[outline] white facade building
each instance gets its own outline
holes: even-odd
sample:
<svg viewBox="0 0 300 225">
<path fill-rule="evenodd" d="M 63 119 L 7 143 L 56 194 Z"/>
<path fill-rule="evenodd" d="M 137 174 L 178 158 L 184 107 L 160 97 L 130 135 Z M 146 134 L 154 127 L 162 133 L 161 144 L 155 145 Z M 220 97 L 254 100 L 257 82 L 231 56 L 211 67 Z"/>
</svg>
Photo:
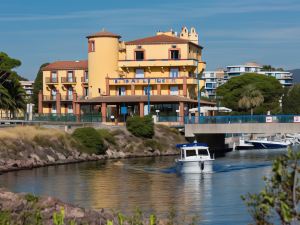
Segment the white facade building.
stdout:
<svg viewBox="0 0 300 225">
<path fill-rule="evenodd" d="M 27 96 L 30 97 L 33 95 L 33 87 L 34 81 L 20 81 L 20 83 L 24 89 L 26 93 Z"/>
</svg>

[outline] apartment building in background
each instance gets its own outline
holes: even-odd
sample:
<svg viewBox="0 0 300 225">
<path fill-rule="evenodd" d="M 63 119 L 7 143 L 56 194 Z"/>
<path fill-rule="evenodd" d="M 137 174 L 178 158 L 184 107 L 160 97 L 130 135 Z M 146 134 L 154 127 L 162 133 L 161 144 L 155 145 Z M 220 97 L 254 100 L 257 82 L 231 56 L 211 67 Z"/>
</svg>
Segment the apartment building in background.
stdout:
<svg viewBox="0 0 300 225">
<path fill-rule="evenodd" d="M 197 86 L 198 82 L 196 74 L 204 70 L 206 64 L 202 59 L 202 53 L 203 47 L 198 44 L 198 34 L 193 27 L 189 30 L 184 26 L 179 34 L 173 31 L 163 32 L 158 32 L 153 36 L 125 42 L 120 40 L 121 36 L 104 30 L 87 36 L 88 46 L 88 60 L 72 61 L 60 61 L 54 62 L 43 68 L 43 88 L 39 95 L 39 114 L 73 114 L 77 115 L 86 114 L 101 114 L 103 122 L 112 116 L 116 118 L 122 115 L 138 115 L 143 116 L 151 113 L 169 116 L 184 116 L 190 107 L 195 107 L 197 103 Z M 213 103 L 202 101 L 202 105 L 213 105 Z M 200 80 L 200 87 L 204 86 L 204 81 Z"/>
<path fill-rule="evenodd" d="M 205 87 L 204 96 L 214 99 L 216 98 L 216 89 L 221 85 L 227 82 L 231 78 L 242 75 L 246 73 L 255 73 L 273 77 L 277 79 L 281 83 L 283 87 L 287 87 L 292 86 L 293 82 L 293 73 L 286 71 L 264 71 L 262 66 L 254 62 L 251 62 L 240 65 L 227 66 L 225 70 L 219 69 L 215 71 L 204 71 L 202 78 L 205 83 Z"/>
</svg>

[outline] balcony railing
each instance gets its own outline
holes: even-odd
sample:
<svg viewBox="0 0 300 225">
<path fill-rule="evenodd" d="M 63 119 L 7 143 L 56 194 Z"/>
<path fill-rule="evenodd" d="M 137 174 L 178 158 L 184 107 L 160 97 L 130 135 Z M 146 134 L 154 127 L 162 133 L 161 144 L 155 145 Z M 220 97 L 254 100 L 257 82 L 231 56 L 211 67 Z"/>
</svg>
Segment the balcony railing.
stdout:
<svg viewBox="0 0 300 225">
<path fill-rule="evenodd" d="M 66 96 L 61 96 L 61 101 L 73 101 L 73 95 L 64 95 Z"/>
<path fill-rule="evenodd" d="M 150 59 L 146 60 L 119 60 L 119 63 L 118 63 L 120 67 L 146 67 L 151 66 L 149 67 L 156 66 L 162 67 L 167 66 L 165 67 L 174 66 L 189 66 L 196 67 L 197 65 L 197 60 L 193 59 Z"/>
<path fill-rule="evenodd" d="M 56 101 L 57 97 L 58 96 L 52 95 L 43 95 L 43 101 Z"/>
<path fill-rule="evenodd" d="M 84 83 L 88 83 L 88 78 L 82 77 L 81 78 L 81 82 Z"/>
<path fill-rule="evenodd" d="M 57 78 L 51 77 L 53 78 L 47 77 L 45 79 L 46 84 L 47 83 L 58 83 L 58 78 L 56 77 Z"/>
<path fill-rule="evenodd" d="M 147 85 L 148 83 L 153 84 L 183 84 L 183 77 L 173 77 L 175 78 L 169 77 L 160 77 L 156 78 L 109 78 L 109 85 L 129 85 L 134 84 L 143 85 Z M 197 79 L 195 78 L 186 78 L 187 80 L 187 84 L 197 84 Z"/>
<path fill-rule="evenodd" d="M 64 83 L 76 83 L 76 78 L 74 77 L 61 77 L 61 82 Z"/>
</svg>

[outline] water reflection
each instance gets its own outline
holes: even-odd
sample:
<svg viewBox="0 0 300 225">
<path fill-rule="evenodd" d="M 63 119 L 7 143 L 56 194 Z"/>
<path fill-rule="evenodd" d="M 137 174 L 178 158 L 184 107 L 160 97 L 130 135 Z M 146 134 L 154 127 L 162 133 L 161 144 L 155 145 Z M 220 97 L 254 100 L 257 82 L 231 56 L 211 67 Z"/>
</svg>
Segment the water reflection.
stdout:
<svg viewBox="0 0 300 225">
<path fill-rule="evenodd" d="M 180 175 L 175 173 L 174 164 L 174 157 L 146 158 L 122 160 L 119 164 L 115 161 L 83 163 L 81 164 L 63 165 L 9 173 L 0 176 L 0 185 L 17 192 L 29 192 L 40 195 L 51 195 L 70 203 L 77 204 L 84 207 L 99 209 L 99 208 L 114 209 L 128 214 L 133 212 L 137 206 L 147 213 L 155 213 L 165 216 L 172 207 L 176 213 L 190 217 L 197 215 L 201 220 L 201 224 L 246 224 L 250 222 L 250 218 L 242 201 L 240 195 L 261 190 L 263 185 L 262 176 L 269 176 L 271 169 L 271 160 L 274 156 L 286 152 L 274 151 L 243 151 L 229 153 L 226 157 L 216 159 L 214 163 L 214 173 L 208 174 L 188 174 Z"/>
</svg>

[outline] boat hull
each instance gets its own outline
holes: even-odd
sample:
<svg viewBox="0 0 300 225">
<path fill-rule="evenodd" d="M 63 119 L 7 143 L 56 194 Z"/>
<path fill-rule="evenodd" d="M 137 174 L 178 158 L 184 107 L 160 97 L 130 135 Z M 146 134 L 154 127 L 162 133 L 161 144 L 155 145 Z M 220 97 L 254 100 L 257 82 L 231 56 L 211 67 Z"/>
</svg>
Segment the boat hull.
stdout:
<svg viewBox="0 0 300 225">
<path fill-rule="evenodd" d="M 253 145 L 253 149 L 278 149 L 287 148 L 288 146 L 288 144 L 273 143 L 263 142 L 245 142 Z"/>
<path fill-rule="evenodd" d="M 213 171 L 213 160 L 209 160 L 205 161 L 177 161 L 176 166 L 177 171 L 181 173 L 209 173 Z"/>
</svg>

